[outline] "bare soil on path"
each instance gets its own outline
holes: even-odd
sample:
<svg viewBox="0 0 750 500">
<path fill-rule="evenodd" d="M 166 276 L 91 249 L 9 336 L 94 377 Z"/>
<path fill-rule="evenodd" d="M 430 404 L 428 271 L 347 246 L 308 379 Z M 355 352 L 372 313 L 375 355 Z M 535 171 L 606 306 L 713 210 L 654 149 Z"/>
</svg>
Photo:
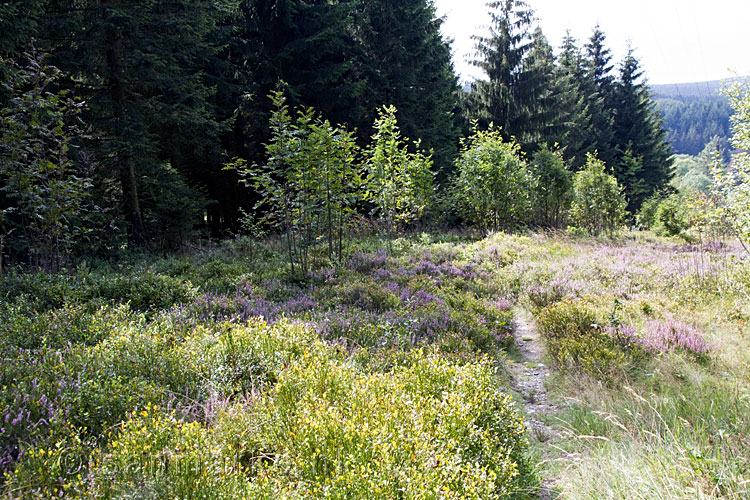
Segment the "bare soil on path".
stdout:
<svg viewBox="0 0 750 500">
<path fill-rule="evenodd" d="M 545 382 L 551 373 L 545 364 L 545 350 L 531 313 L 523 309 L 518 309 L 515 313 L 513 328 L 513 333 L 516 345 L 521 358 L 520 363 L 513 363 L 511 368 L 512 386 L 523 398 L 523 405 L 526 415 L 526 423 L 533 438 L 543 443 L 558 436 L 558 432 L 543 421 L 540 417 L 557 413 L 561 409 L 551 401 L 546 388 Z M 546 500 L 554 498 L 550 489 L 552 485 L 550 480 L 544 480 L 539 496 L 540 500 Z"/>
</svg>

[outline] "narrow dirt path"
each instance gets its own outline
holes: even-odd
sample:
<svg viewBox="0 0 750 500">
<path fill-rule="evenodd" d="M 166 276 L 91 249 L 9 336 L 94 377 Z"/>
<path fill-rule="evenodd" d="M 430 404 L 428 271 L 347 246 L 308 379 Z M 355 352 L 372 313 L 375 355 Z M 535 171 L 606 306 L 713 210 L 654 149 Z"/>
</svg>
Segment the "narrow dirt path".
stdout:
<svg viewBox="0 0 750 500">
<path fill-rule="evenodd" d="M 550 415 L 558 412 L 560 408 L 551 401 L 545 386 L 545 379 L 550 376 L 550 371 L 544 363 L 544 347 L 531 314 L 527 310 L 517 309 L 515 313 L 513 331 L 516 345 L 521 357 L 521 363 L 514 363 L 511 369 L 513 388 L 523 396 L 523 405 L 527 415 L 526 423 L 532 438 L 542 443 L 558 436 L 558 432 L 538 418 L 543 415 Z M 540 500 L 547 500 L 553 498 L 550 492 L 551 481 L 544 479 L 539 496 Z"/>
</svg>

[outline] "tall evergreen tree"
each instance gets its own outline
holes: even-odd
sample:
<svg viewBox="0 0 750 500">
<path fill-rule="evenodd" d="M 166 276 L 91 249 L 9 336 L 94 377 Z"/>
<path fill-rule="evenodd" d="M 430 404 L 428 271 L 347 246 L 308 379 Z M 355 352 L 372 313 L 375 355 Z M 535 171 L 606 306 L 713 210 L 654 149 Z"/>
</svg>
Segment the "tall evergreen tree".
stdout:
<svg viewBox="0 0 750 500">
<path fill-rule="evenodd" d="M 124 207 L 133 240 L 140 245 L 146 241 L 145 211 L 157 216 L 168 188 L 187 187 L 174 167 L 184 172 L 194 166 L 186 163 L 214 157 L 222 126 L 209 103 L 216 90 L 206 78 L 205 67 L 221 50 L 225 41 L 212 38 L 220 21 L 236 7 L 234 0 L 177 0 L 166 3 L 155 0 L 88 0 L 72 2 L 68 0 L 51 0 L 40 22 L 39 36 L 53 57 L 53 62 L 64 72 L 75 77 L 77 93 L 86 98 L 91 112 L 87 119 L 93 127 L 103 162 L 120 181 Z M 142 190 L 149 182 L 158 184 L 159 190 Z M 154 193 L 147 201 L 149 206 L 144 206 L 143 193 Z M 165 185 L 163 181 L 166 174 L 172 180 Z M 163 225 L 174 221 L 158 221 Z"/>
<path fill-rule="evenodd" d="M 672 152 L 655 105 L 651 98 L 637 59 L 631 48 L 620 66 L 619 77 L 613 86 L 613 96 L 614 100 L 613 141 L 617 148 L 618 160 L 615 172 L 619 182 L 625 186 L 631 210 L 637 210 L 645 198 L 668 183 L 671 177 Z"/>
<path fill-rule="evenodd" d="M 437 167 L 442 169 L 451 168 L 460 132 L 458 126 L 458 82 L 452 65 L 450 45 L 441 35 L 440 29 L 443 19 L 437 18 L 433 0 L 363 0 L 359 3 L 354 31 L 363 52 L 358 61 L 358 69 L 365 78 L 365 101 L 371 114 L 383 104 L 395 106 L 398 110 L 400 127 L 403 134 L 413 140 L 421 139 L 424 149 L 435 151 L 433 157 Z"/>
<path fill-rule="evenodd" d="M 481 69 L 487 76 L 487 80 L 478 81 L 472 86 L 471 114 L 484 125 L 492 123 L 500 127 L 505 138 L 522 137 L 526 134 L 531 108 L 537 95 L 533 87 L 524 84 L 532 78 L 528 68 L 524 68 L 524 59 L 533 46 L 530 31 L 534 13 L 523 0 L 503 0 L 488 2 L 491 19 L 490 33 L 488 37 L 475 36 L 476 50 L 479 58 L 473 61 L 474 65 Z"/>
<path fill-rule="evenodd" d="M 519 138 L 522 145 L 527 151 L 535 153 L 544 145 L 553 145 L 560 142 L 564 128 L 564 124 L 566 117 L 563 113 L 563 89 L 557 80 L 555 61 L 552 47 L 543 33 L 538 26 L 533 35 L 531 49 L 523 63 L 526 79 L 522 84 L 531 88 L 536 97 L 528 106 L 528 122 L 525 128 L 525 134 Z"/>
<path fill-rule="evenodd" d="M 591 87 L 588 83 L 586 70 L 582 53 L 575 40 L 568 31 L 563 41 L 557 65 L 556 84 L 559 89 L 559 104 L 563 122 L 562 129 L 559 141 L 565 155 L 574 171 L 580 168 L 587 162 L 587 154 L 596 152 L 597 147 L 594 135 L 591 109 L 599 109 L 603 107 L 603 100 L 590 92 Z"/>
<path fill-rule="evenodd" d="M 611 52 L 605 45 L 606 37 L 597 24 L 585 48 L 586 52 L 584 60 L 586 74 L 581 86 L 589 105 L 589 113 L 591 121 L 591 126 L 589 130 L 595 143 L 598 158 L 608 166 L 612 166 L 617 161 L 617 150 L 614 142 L 613 119 L 613 107 L 614 103 Z"/>
</svg>

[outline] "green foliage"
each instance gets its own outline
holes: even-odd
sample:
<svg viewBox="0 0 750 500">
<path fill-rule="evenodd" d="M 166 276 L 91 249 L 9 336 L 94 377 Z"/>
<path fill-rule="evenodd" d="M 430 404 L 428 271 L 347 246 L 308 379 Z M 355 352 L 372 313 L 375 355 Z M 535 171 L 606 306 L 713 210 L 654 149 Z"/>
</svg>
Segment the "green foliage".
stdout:
<svg viewBox="0 0 750 500">
<path fill-rule="evenodd" d="M 477 348 L 493 353 L 510 338 L 511 304 L 476 298 L 488 294 L 472 265 L 454 265 L 452 252 L 388 258 L 385 253 L 355 257 L 312 292 L 323 302 L 315 310 L 289 321 L 274 317 L 275 325 L 254 317 L 224 322 L 200 320 L 200 309 L 190 306 L 214 299 L 218 308 L 230 299 L 210 294 L 190 297 L 187 305 L 164 299 L 166 290 L 139 279 L 138 265 L 119 273 L 48 276 L 7 276 L 6 301 L 0 304 L 0 354 L 8 361 L 0 365 L 0 410 L 8 419 L 0 433 L 1 465 L 12 464 L 2 486 L 25 498 L 76 497 L 128 498 L 142 494 L 196 498 L 275 498 L 289 494 L 324 499 L 326 491 L 358 498 L 389 498 L 405 492 L 412 498 L 455 492 L 471 499 L 521 497 L 535 483 L 526 453 L 526 430 L 509 396 L 501 392 L 494 360 L 477 353 Z M 203 287 L 216 287 L 217 274 L 240 271 L 259 285 L 238 288 L 236 302 L 247 309 L 262 287 L 266 304 L 297 297 L 295 285 L 263 279 L 284 274 L 256 275 L 257 268 L 224 253 L 221 258 L 169 259 L 148 266 L 171 273 L 152 276 L 166 288 L 191 288 L 187 276 Z M 339 338 L 356 339 L 370 328 L 369 348 L 344 349 L 318 340 L 329 322 L 344 312 L 359 311 Z M 134 313 L 127 306 L 96 308 L 105 296 L 124 302 L 140 290 L 149 296 L 137 300 L 150 314 Z M 411 341 L 416 329 L 425 329 L 422 339 Z M 54 308 L 44 312 L 35 310 L 47 302 Z M 400 342 L 391 342 L 390 332 L 401 336 Z M 424 339 L 433 344 L 412 348 Z"/>
<path fill-rule="evenodd" d="M 32 302 L 23 296 L 16 300 L 4 302 L 0 310 L 0 334 L 3 338 L 0 342 L 0 352 L 6 352 L 15 348 L 28 349 L 50 348 L 61 349 L 70 343 L 88 345 L 93 345 L 101 341 L 109 335 L 116 325 L 129 319 L 132 314 L 128 306 L 94 308 L 87 304 L 68 303 L 59 308 L 48 311 L 36 311 Z"/>
<path fill-rule="evenodd" d="M 599 96 L 594 94 L 592 85 L 588 78 L 583 54 L 577 45 L 577 41 L 567 32 L 563 40 L 556 70 L 556 84 L 560 90 L 559 99 L 560 113 L 564 118 L 566 126 L 560 132 L 557 141 L 563 146 L 565 158 L 570 162 L 571 169 L 578 170 L 586 161 L 586 153 L 596 150 L 598 144 L 594 127 L 594 121 L 603 105 L 603 99 Z"/>
<path fill-rule="evenodd" d="M 596 313 L 586 307 L 570 301 L 562 301 L 548 306 L 539 313 L 537 320 L 539 331 L 545 340 L 548 354 L 559 369 L 583 371 L 597 375 L 607 375 L 616 372 L 625 366 L 627 360 L 625 354 L 613 337 L 604 331 L 603 326 Z"/>
<path fill-rule="evenodd" d="M 157 259 L 143 255 L 121 265 L 71 273 L 2 276 L 0 284 L 0 461 L 3 495 L 24 498 L 272 498 L 534 498 L 540 486 L 532 476 L 559 477 L 562 491 L 577 499 L 579 484 L 593 498 L 626 491 L 649 498 L 697 487 L 741 499 L 747 470 L 745 437 L 749 429 L 743 329 L 750 273 L 732 251 L 715 252 L 638 237 L 608 242 L 543 235 L 496 235 L 484 240 L 427 234 L 395 240 L 392 254 L 356 252 L 340 266 L 315 273 L 304 286 L 291 278 L 282 266 L 284 249 L 276 239 L 262 242 L 249 260 L 246 240 L 226 242 L 194 255 Z M 574 433 L 528 449 L 526 431 L 513 401 L 503 392 L 511 363 L 500 349 L 512 345 L 513 298 L 529 296 L 557 376 L 553 388 L 578 399 L 557 414 Z M 141 289 L 154 297 L 138 297 L 144 313 L 102 302 L 125 302 Z M 646 486 L 625 487 L 628 472 L 647 471 Z M 353 241 L 355 247 L 372 252 L 383 242 L 372 238 Z M 593 470 L 606 480 L 572 479 Z M 702 255 L 717 264 L 694 269 Z M 169 287 L 186 291 L 183 299 L 169 295 Z M 699 273 L 713 279 L 688 280 Z M 538 452 L 551 459 L 542 464 Z"/>
<path fill-rule="evenodd" d="M 341 262 L 343 255 L 343 240 L 350 224 L 363 182 L 354 164 L 358 151 L 353 134 L 324 121 L 310 108 L 299 111 L 295 119 L 290 115 L 283 89 L 270 96 L 275 108 L 270 121 L 272 137 L 266 148 L 268 163 L 262 166 L 249 165 L 243 160 L 238 160 L 226 168 L 238 170 L 244 183 L 255 188 L 261 196 L 255 208 L 260 213 L 264 212 L 263 221 L 285 234 L 288 258 L 292 274 L 306 275 L 316 264 L 315 246 L 321 239 L 327 242 L 328 260 Z"/>
<path fill-rule="evenodd" d="M 714 136 L 711 140 L 707 142 L 705 147 L 697 156 L 679 155 L 675 156 L 675 176 L 672 182 L 673 186 L 682 191 L 691 190 L 697 190 L 707 194 L 711 194 L 712 182 L 712 169 L 717 163 L 723 165 L 728 164 L 728 144 L 718 136 Z"/>
<path fill-rule="evenodd" d="M 696 157 L 685 155 L 676 155 L 674 164 L 675 176 L 672 182 L 673 186 L 680 190 L 687 189 L 696 189 L 705 192 L 709 192 L 711 185 L 710 168 L 711 164 L 705 165 Z"/>
<path fill-rule="evenodd" d="M 236 443 L 240 456 L 248 457 L 250 469 L 258 473 L 258 487 L 278 495 L 283 491 L 309 498 L 339 497 L 360 498 L 418 498 L 446 493 L 467 498 L 506 498 L 527 482 L 528 466 L 522 455 L 526 445 L 524 426 L 516 415 L 509 397 L 499 392 L 495 386 L 492 363 L 486 359 L 463 365 L 452 364 L 431 351 L 415 351 L 384 373 L 362 373 L 354 366 L 339 361 L 325 349 L 294 361 L 284 370 L 269 397 L 245 413 L 230 414 L 221 423 L 217 433 Z M 273 461 L 263 461 L 264 457 L 274 457 Z"/>
<path fill-rule="evenodd" d="M 457 176 L 456 183 L 456 204 L 463 217 L 471 223 L 481 227 L 496 230 L 515 227 L 530 221 L 531 199 L 534 181 L 521 155 L 520 147 L 516 142 L 505 142 L 500 131 L 492 129 L 485 131 L 475 128 L 472 136 L 461 140 L 461 155 L 456 161 Z"/>
<path fill-rule="evenodd" d="M 96 308 L 101 305 L 129 303 L 132 309 L 145 312 L 154 312 L 195 298 L 196 288 L 188 281 L 148 270 L 139 272 L 123 273 L 112 276 L 106 272 L 88 273 L 82 272 L 74 276 L 39 273 L 30 274 L 12 273 L 5 275 L 0 283 L 0 292 L 5 300 L 12 302 L 16 300 L 27 301 L 31 308 L 39 311 L 60 308 L 69 303 L 86 305 Z"/>
<path fill-rule="evenodd" d="M 2 83 L 12 97 L 0 113 L 0 229 L 0 262 L 4 249 L 30 265 L 55 270 L 67 261 L 75 243 L 81 240 L 86 232 L 86 199 L 92 184 L 86 173 L 74 163 L 75 148 L 82 135 L 78 117 L 83 106 L 65 91 L 55 91 L 54 86 L 60 78 L 60 72 L 46 63 L 41 55 L 35 53 L 28 56 L 28 62 L 22 67 L 16 67 L 8 76 L 11 80 Z M 0 65 L 7 65 L 7 61 L 0 59 Z"/>
<path fill-rule="evenodd" d="M 663 191 L 658 191 L 645 199 L 636 215 L 636 224 L 642 229 L 650 229 L 654 226 L 655 220 L 656 212 L 662 200 L 670 194 Z"/>
<path fill-rule="evenodd" d="M 434 197 L 432 163 L 431 155 L 425 155 L 420 149 L 420 141 L 414 143 L 414 153 L 408 151 L 408 140 L 401 137 L 396 117 L 396 107 L 386 106 L 380 110 L 374 125 L 375 132 L 372 138 L 372 143 L 366 152 L 367 170 L 367 192 L 364 198 L 374 204 L 375 208 L 374 214 L 385 227 L 390 240 L 397 228 L 419 219 L 430 205 Z"/>
<path fill-rule="evenodd" d="M 194 238 L 194 231 L 201 223 L 205 212 L 205 208 L 209 203 L 201 189 L 189 185 L 184 177 L 170 163 L 164 163 L 153 166 L 148 176 L 144 176 L 140 184 L 140 202 L 143 212 L 143 221 L 145 233 L 152 235 L 152 248 L 164 252 L 181 250 L 187 242 Z"/>
<path fill-rule="evenodd" d="M 735 113 L 732 119 L 733 130 L 732 145 L 736 148 L 733 157 L 733 170 L 725 172 L 718 168 L 714 168 L 714 190 L 725 199 L 723 211 L 734 233 L 747 250 L 750 245 L 750 151 L 750 107 L 750 89 L 747 84 L 736 83 L 726 91 Z"/>
<path fill-rule="evenodd" d="M 686 237 L 685 232 L 689 226 L 688 214 L 685 197 L 678 194 L 673 194 L 661 200 L 656 209 L 654 215 L 654 222 L 652 228 L 658 235 L 667 236 L 681 236 Z"/>
<path fill-rule="evenodd" d="M 565 164 L 560 151 L 554 151 L 545 145 L 535 156 L 529 167 L 536 184 L 533 203 L 534 209 L 534 222 L 544 227 L 561 228 L 564 224 L 571 201 L 572 176 Z"/>
<path fill-rule="evenodd" d="M 584 169 L 573 175 L 573 201 L 571 211 L 571 221 L 577 226 L 587 231 L 593 235 L 599 235 L 605 232 L 611 236 L 624 223 L 626 202 L 622 193 L 622 189 L 614 176 L 606 173 L 604 163 L 593 155 L 588 155 L 587 163 Z"/>
<path fill-rule="evenodd" d="M 132 418 L 123 425 L 95 472 L 89 494 L 101 499 L 145 498 L 195 498 L 210 500 L 222 500 L 248 498 L 251 494 L 250 484 L 242 469 L 232 456 L 226 455 L 226 449 L 218 446 L 206 429 L 196 422 L 186 422 L 178 419 L 173 415 L 163 415 L 157 408 L 150 406 L 132 414 Z"/>
</svg>

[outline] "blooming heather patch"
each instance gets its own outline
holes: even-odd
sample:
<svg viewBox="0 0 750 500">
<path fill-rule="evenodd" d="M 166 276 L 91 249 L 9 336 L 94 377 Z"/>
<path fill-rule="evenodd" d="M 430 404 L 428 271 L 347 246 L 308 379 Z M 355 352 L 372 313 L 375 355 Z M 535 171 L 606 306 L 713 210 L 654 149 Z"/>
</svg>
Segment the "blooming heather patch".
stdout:
<svg viewBox="0 0 750 500">
<path fill-rule="evenodd" d="M 310 310 L 316 307 L 318 302 L 311 294 L 299 292 L 283 300 L 277 301 L 270 300 L 253 291 L 249 286 L 238 287 L 237 293 L 233 296 L 229 296 L 213 294 L 205 294 L 199 297 L 192 303 L 176 307 L 171 313 L 178 322 L 186 323 L 199 322 L 237 322 L 242 323 L 256 317 L 261 317 L 271 323 L 275 322 L 283 316 L 293 316 Z"/>
<path fill-rule="evenodd" d="M 360 251 L 356 251 L 353 256 L 346 261 L 346 267 L 350 269 L 364 274 L 385 267 L 388 261 L 388 255 L 385 249 L 381 249 L 373 253 L 368 253 Z"/>
<path fill-rule="evenodd" d="M 712 350 L 712 347 L 704 338 L 701 331 L 694 325 L 677 320 L 671 319 L 667 320 L 649 322 L 646 326 L 644 335 L 641 344 L 647 351 L 654 352 L 667 352 L 681 350 L 694 355 L 699 356 L 707 354 Z"/>
<path fill-rule="evenodd" d="M 623 324 L 607 327 L 603 330 L 613 338 L 624 348 L 631 348 L 637 346 L 649 353 L 655 354 L 671 352 L 680 350 L 698 356 L 702 356 L 707 354 L 712 350 L 712 346 L 705 340 L 697 326 L 672 319 L 666 320 L 649 322 L 642 333 L 632 326 Z"/>
<path fill-rule="evenodd" d="M 485 306 L 491 308 L 495 308 L 501 311 L 509 311 L 512 309 L 513 305 L 511 301 L 505 298 L 500 298 L 492 300 L 485 300 L 484 302 Z"/>
</svg>

